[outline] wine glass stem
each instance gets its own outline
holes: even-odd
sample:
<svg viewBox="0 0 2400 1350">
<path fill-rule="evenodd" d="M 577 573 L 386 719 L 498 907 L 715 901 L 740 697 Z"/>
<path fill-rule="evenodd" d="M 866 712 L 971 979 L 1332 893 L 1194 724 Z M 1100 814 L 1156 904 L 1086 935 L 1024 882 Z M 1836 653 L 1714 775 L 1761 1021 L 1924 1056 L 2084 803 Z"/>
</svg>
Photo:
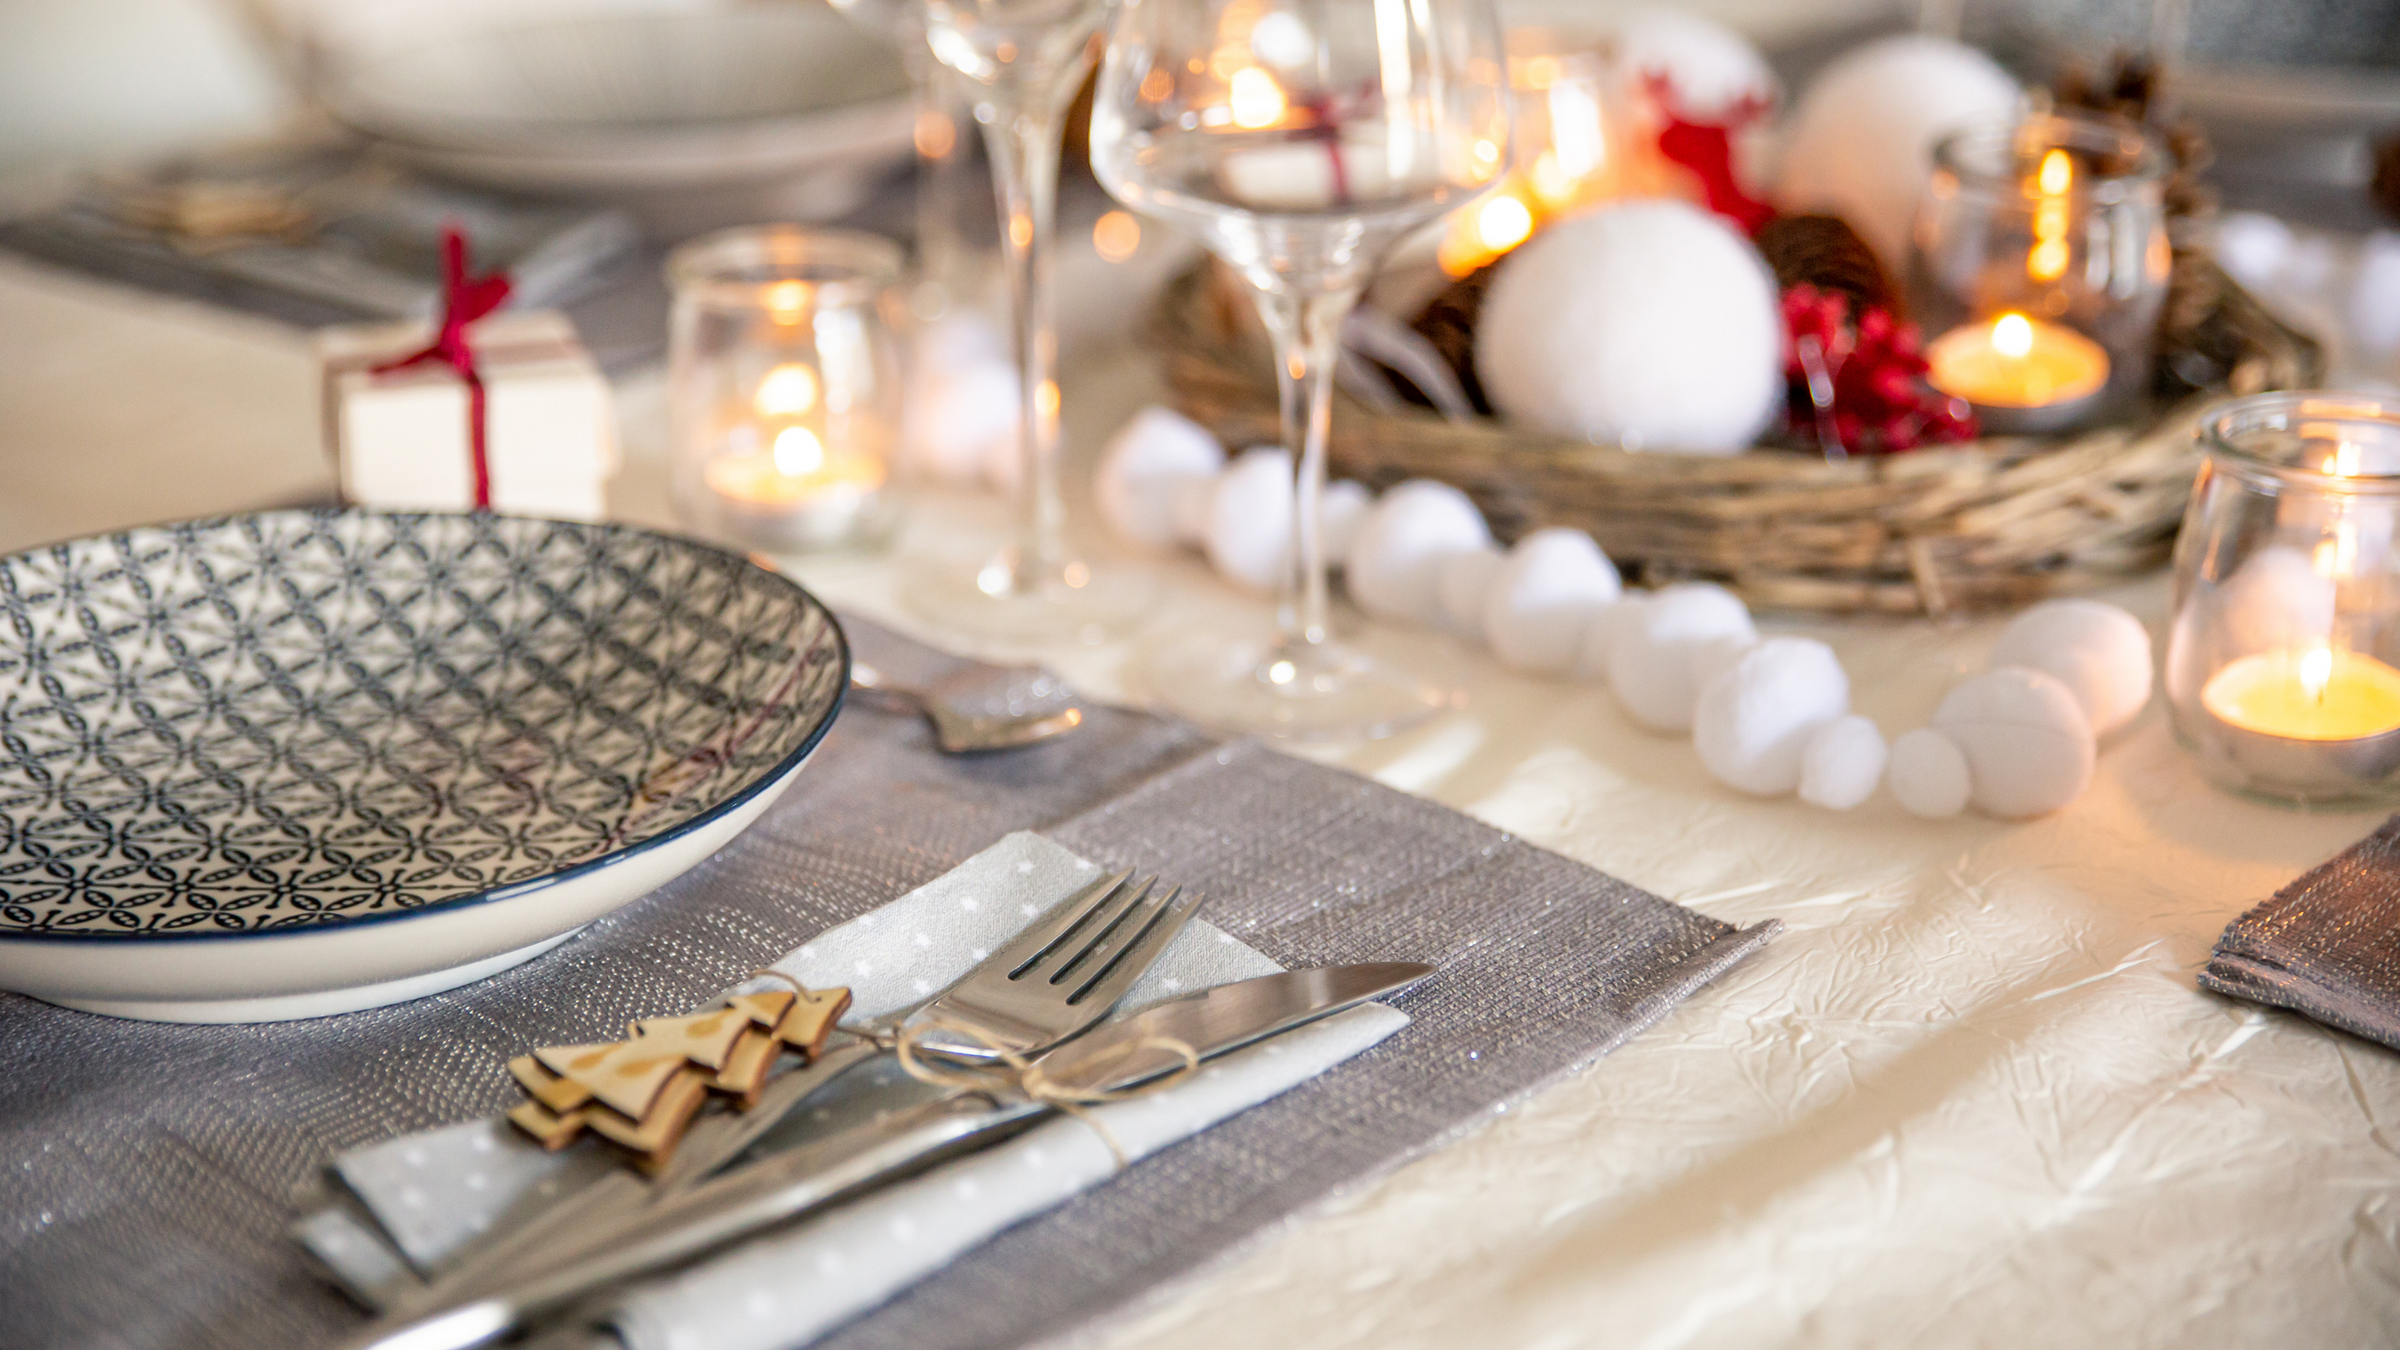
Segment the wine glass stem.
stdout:
<svg viewBox="0 0 2400 1350">
<path fill-rule="evenodd" d="M 1356 287 L 1300 291 L 1258 288 L 1257 305 L 1275 347 L 1282 439 L 1296 460 L 1292 544 L 1282 586 L 1278 615 L 1281 647 L 1305 651 L 1320 648 L 1330 640 L 1328 562 L 1324 548 L 1321 505 L 1326 479 L 1333 369 L 1340 350 L 1340 329 L 1360 293 Z"/>
<path fill-rule="evenodd" d="M 1061 110 L 1035 105 L 1039 95 L 1029 90 L 992 91 L 978 108 L 993 169 L 1021 383 L 1019 514 L 1010 589 L 1018 594 L 1036 593 L 1062 578 L 1067 562 L 1059 455 L 1059 388 L 1056 378 L 1056 334 L 1053 311 L 1052 250 L 1061 135 Z"/>
</svg>

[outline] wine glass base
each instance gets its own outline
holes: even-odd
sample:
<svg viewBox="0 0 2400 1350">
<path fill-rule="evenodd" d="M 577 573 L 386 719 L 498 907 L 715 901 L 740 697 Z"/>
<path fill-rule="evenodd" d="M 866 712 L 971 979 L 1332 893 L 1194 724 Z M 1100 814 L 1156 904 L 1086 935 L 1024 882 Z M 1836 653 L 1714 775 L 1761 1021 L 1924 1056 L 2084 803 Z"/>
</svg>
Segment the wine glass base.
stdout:
<svg viewBox="0 0 2400 1350">
<path fill-rule="evenodd" d="M 1456 705 L 1452 691 L 1334 642 L 1311 647 L 1271 639 L 1233 640 L 1207 635 L 1189 635 L 1155 647 L 1143 662 L 1143 676 L 1156 700 L 1178 714 L 1217 730 L 1289 740 L 1317 742 L 1376 739 L 1394 734 Z"/>
<path fill-rule="evenodd" d="M 988 565 L 983 568 L 929 565 L 908 578 L 900 598 L 912 612 L 943 630 L 986 644 L 1033 646 L 1065 641 L 1096 644 L 1122 634 L 1142 621 L 1155 595 L 1155 582 L 1144 570 L 1115 561 L 1104 567 L 1077 566 L 1085 581 L 1078 587 L 1060 581 L 1024 590 L 1009 588 L 1005 572 Z"/>
</svg>

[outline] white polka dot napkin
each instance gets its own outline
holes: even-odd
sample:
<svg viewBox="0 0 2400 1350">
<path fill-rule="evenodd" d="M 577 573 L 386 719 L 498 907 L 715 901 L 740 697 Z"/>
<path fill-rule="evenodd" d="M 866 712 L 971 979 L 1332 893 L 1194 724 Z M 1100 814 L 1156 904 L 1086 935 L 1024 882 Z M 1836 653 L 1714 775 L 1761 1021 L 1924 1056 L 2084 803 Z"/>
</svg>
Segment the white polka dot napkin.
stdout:
<svg viewBox="0 0 2400 1350">
<path fill-rule="evenodd" d="M 1105 1141 L 1084 1122 L 1061 1118 L 1009 1142 L 662 1281 L 625 1290 L 609 1321 L 630 1350 L 767 1350 L 804 1344 L 928 1275 L 960 1252 L 1111 1177 L 1117 1164 Z M 594 1149 L 545 1154 L 498 1121 L 475 1121 L 390 1140 L 341 1155 L 334 1167 L 371 1222 L 352 1209 L 321 1210 L 294 1227 L 296 1237 L 371 1303 L 415 1272 L 438 1272 L 479 1237 L 611 1164 Z M 927 1002 L 1032 921 L 1093 879 L 1096 866 L 1041 836 L 1020 831 L 886 906 L 823 933 L 776 964 L 809 987 L 849 986 L 855 1022 Z M 1129 1159 L 1138 1159 L 1299 1084 L 1377 1043 L 1408 1023 L 1404 1013 L 1370 1003 L 1223 1059 L 1174 1087 L 1097 1109 Z M 1207 922 L 1196 919 L 1126 997 L 1128 1009 L 1282 968 Z"/>
</svg>

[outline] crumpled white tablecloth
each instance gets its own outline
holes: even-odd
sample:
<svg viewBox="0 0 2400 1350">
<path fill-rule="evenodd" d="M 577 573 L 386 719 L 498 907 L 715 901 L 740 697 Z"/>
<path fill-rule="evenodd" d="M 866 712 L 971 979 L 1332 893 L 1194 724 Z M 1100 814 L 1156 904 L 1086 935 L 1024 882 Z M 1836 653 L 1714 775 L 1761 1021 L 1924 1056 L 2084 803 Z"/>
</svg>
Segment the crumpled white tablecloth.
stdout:
<svg viewBox="0 0 2400 1350">
<path fill-rule="evenodd" d="M 2400 1055 L 2295 1020 L 2197 993 L 2192 976 L 2230 917 L 2379 823 L 2374 814 L 2301 815 L 2239 800 L 2204 786 L 2155 705 L 2103 752 L 2094 789 L 2066 812 L 2032 823 L 1915 821 L 1881 797 L 1847 816 L 1741 796 L 1706 779 L 1688 744 L 1636 730 L 1596 687 L 1517 679 L 1441 638 L 1370 630 L 1366 640 L 1454 669 L 1472 698 L 1468 710 L 1397 740 L 1324 753 L 1330 760 L 1438 800 L 1730 922 L 1781 918 L 1790 930 L 1759 957 L 1584 1074 L 1076 1338 L 1089 1346 L 1625 1347 L 2384 1344 L 2400 1341 Z M 307 348 L 300 336 L 0 261 L 0 547 L 288 494 L 314 463 Z M 1953 679 L 1981 668 L 1993 624 L 1807 623 L 1842 652 L 1861 708 L 1892 734 L 1920 723 Z M 1069 369 L 1069 430 L 1086 451 L 1151 390 L 1140 360 L 1120 354 Z M 631 462 L 615 498 L 628 519 L 663 520 L 655 384 L 623 388 Z M 1193 562 L 1167 562 L 1157 625 L 1264 623 L 1264 606 L 1232 597 Z M 907 625 L 890 561 L 801 563 L 802 578 L 832 600 Z M 998 537 L 996 503 L 929 501 L 910 529 L 912 547 L 961 547 Z M 1094 694 L 1133 696 L 1128 643 L 1042 654 Z M 2116 595 L 2156 627 L 2166 603 L 2163 577 Z"/>
</svg>

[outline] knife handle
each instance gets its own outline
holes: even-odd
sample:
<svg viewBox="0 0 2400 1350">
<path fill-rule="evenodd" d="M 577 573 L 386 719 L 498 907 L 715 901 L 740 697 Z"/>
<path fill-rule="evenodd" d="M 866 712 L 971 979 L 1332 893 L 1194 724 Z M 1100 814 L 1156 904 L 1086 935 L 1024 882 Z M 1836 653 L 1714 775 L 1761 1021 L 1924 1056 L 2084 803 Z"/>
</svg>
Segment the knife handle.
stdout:
<svg viewBox="0 0 2400 1350">
<path fill-rule="evenodd" d="M 765 1228 L 797 1218 L 992 1143 L 1048 1112 L 1029 1103 L 996 1109 L 952 1099 L 919 1107 L 871 1146 L 828 1166 L 817 1149 L 800 1149 L 713 1181 L 585 1235 L 546 1262 L 509 1271 L 500 1288 L 468 1288 L 437 1308 L 385 1319 L 344 1344 L 343 1350 L 470 1350 L 614 1284 L 690 1262 Z"/>
</svg>

